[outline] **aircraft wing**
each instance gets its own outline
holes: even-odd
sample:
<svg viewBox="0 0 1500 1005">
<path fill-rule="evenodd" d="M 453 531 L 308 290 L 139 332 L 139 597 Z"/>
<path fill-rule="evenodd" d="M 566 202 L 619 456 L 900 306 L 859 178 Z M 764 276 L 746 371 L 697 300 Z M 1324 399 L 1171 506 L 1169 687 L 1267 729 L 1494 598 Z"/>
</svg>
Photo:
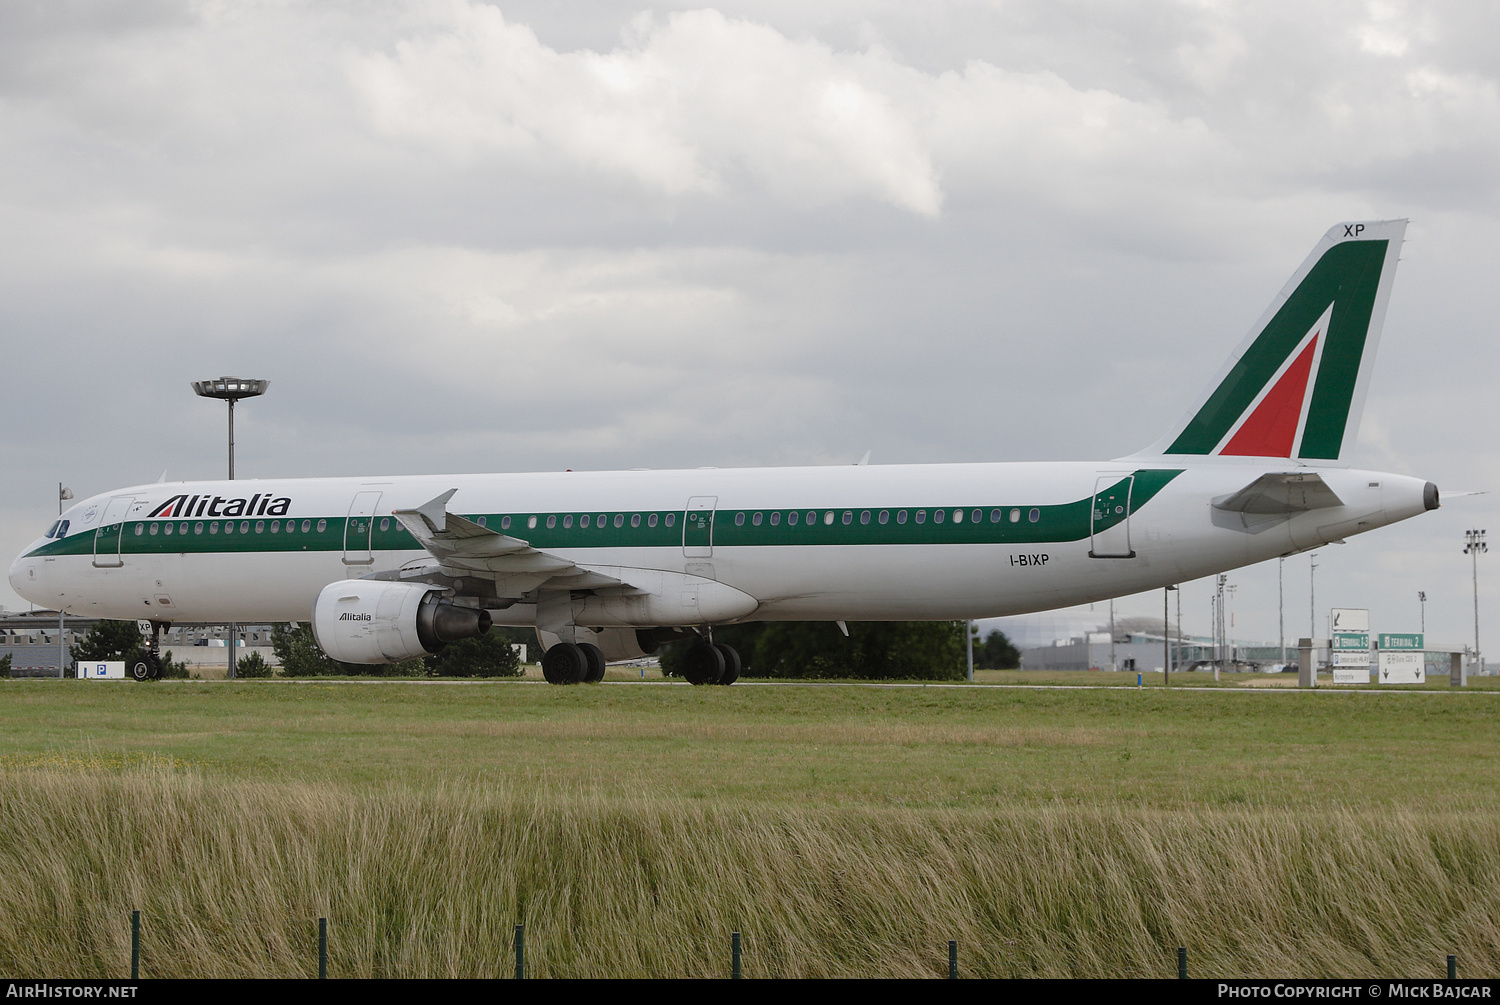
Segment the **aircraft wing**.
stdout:
<svg viewBox="0 0 1500 1005">
<path fill-rule="evenodd" d="M 1266 473 L 1233 494 L 1215 498 L 1211 503 L 1216 509 L 1252 514 L 1276 514 L 1287 515 L 1317 509 L 1344 505 L 1342 501 L 1316 472 Z"/>
<path fill-rule="evenodd" d="M 526 541 L 503 534 L 447 511 L 446 505 L 457 490 L 452 489 L 414 509 L 394 510 L 393 515 L 437 561 L 442 574 L 451 577 L 467 576 L 493 580 L 499 596 L 521 596 L 544 585 L 551 589 L 590 589 L 623 585 L 620 580 L 581 568 L 570 560 L 532 548 Z"/>
</svg>

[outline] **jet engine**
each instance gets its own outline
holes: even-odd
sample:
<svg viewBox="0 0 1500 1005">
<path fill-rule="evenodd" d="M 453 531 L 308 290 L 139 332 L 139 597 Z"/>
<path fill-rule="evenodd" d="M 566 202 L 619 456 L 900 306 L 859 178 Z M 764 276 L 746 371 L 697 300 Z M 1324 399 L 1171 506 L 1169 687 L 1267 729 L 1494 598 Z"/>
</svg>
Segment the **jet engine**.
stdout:
<svg viewBox="0 0 1500 1005">
<path fill-rule="evenodd" d="M 479 636 L 492 627 L 489 612 L 455 604 L 433 586 L 365 580 L 346 580 L 330 584 L 321 591 L 316 601 L 311 623 L 318 646 L 331 658 L 344 662 L 362 664 L 393 663 L 440 651 L 447 643 Z"/>
</svg>

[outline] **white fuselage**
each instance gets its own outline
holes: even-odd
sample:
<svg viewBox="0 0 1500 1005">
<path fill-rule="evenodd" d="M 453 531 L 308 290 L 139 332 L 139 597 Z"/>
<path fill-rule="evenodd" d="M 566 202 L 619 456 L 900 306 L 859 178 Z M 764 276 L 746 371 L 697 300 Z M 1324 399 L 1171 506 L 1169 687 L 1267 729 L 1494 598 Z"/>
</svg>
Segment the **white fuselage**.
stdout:
<svg viewBox="0 0 1500 1005">
<path fill-rule="evenodd" d="M 951 464 L 250 480 L 143 485 L 85 499 L 68 510 L 66 537 L 38 539 L 12 564 L 9 582 L 28 601 L 79 615 L 136 620 L 253 623 L 308 620 L 319 591 L 332 582 L 391 572 L 432 558 L 389 517 L 455 488 L 449 508 L 532 544 L 536 549 L 629 581 L 635 571 L 658 571 L 716 581 L 755 599 L 754 611 L 735 620 L 944 620 L 1012 615 L 1100 600 L 1182 582 L 1350 537 L 1424 512 L 1424 482 L 1415 478 L 1335 467 L 1303 468 L 1285 460 L 1152 457 L 1114 462 Z M 1270 471 L 1315 470 L 1343 504 L 1273 517 L 1251 517 L 1212 505 Z M 533 625 L 537 598 L 523 594 L 496 603 L 496 624 Z M 1128 518 L 1099 519 L 1105 488 L 1135 473 L 1136 496 L 1118 492 Z"/>
</svg>

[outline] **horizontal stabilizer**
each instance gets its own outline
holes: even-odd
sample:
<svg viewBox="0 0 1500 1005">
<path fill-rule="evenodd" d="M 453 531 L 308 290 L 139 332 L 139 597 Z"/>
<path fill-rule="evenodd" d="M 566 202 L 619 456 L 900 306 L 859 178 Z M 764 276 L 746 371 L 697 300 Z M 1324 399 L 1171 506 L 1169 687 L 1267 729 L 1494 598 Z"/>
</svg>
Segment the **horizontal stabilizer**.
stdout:
<svg viewBox="0 0 1500 1005">
<path fill-rule="evenodd" d="M 1232 494 L 1214 499 L 1212 504 L 1216 509 L 1251 514 L 1289 514 L 1343 505 L 1342 501 L 1317 473 L 1309 472 L 1266 473 L 1248 485 Z"/>
</svg>

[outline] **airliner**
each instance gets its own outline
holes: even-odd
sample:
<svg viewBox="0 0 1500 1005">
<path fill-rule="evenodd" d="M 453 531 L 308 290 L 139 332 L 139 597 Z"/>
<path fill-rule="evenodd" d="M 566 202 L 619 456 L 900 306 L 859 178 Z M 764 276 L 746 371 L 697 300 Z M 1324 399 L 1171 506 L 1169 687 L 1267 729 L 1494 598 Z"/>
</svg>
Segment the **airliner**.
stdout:
<svg viewBox="0 0 1500 1005">
<path fill-rule="evenodd" d="M 1195 402 L 1162 438 L 1136 454 L 1102 462 L 964 463 L 199 481 L 126 487 L 79 501 L 13 562 L 8 581 L 35 604 L 92 617 L 137 620 L 150 635 L 146 658 L 130 668 L 137 680 L 160 675 L 159 630 L 173 622 L 308 622 L 326 655 L 354 665 L 404 661 L 502 625 L 534 627 L 542 647 L 545 679 L 560 684 L 599 681 L 608 662 L 642 657 L 672 639 L 689 639 L 685 676 L 695 684 L 732 684 L 742 669 L 737 652 L 711 639 L 714 625 L 771 620 L 957 620 L 1021 614 L 1132 594 L 1323 546 L 1438 508 L 1438 488 L 1417 478 L 1348 467 L 1407 220 L 1344 222 L 1329 230 Z"/>
</svg>

